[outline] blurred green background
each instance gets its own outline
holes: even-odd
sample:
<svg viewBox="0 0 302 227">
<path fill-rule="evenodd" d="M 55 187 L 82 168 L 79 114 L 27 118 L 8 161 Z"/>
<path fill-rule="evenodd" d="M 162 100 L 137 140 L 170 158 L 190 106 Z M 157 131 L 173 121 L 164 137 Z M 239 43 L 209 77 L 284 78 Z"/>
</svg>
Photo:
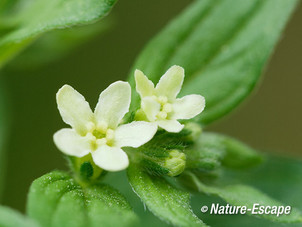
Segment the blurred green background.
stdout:
<svg viewBox="0 0 302 227">
<path fill-rule="evenodd" d="M 56 149 L 52 139 L 53 133 L 57 130 L 66 126 L 63 122 L 56 107 L 55 94 L 60 87 L 66 83 L 71 85 L 84 95 L 94 109 L 99 93 L 111 83 L 117 80 L 125 80 L 135 58 L 143 47 L 168 21 L 174 17 L 187 5 L 191 2 L 187 0 L 179 1 L 171 0 L 161 1 L 134 0 L 130 1 L 119 1 L 108 18 L 98 24 L 109 23 L 111 28 L 95 37 L 59 60 L 43 66 L 37 67 L 30 63 L 30 55 L 25 56 L 10 63 L 2 72 L 1 84 L 7 87 L 7 96 L 10 101 L 11 117 L 12 126 L 8 143 L 5 186 L 2 204 L 24 211 L 27 191 L 32 181 L 42 175 L 54 169 L 67 169 L 61 152 Z M 211 126 L 206 130 L 225 133 L 241 140 L 255 148 L 262 151 L 283 153 L 295 157 L 302 157 L 302 122 L 300 118 L 302 114 L 302 41 L 302 8 L 301 3 L 288 25 L 280 42 L 264 74 L 262 83 L 250 98 L 234 112 Z M 124 173 L 119 173 L 111 175 L 111 180 L 121 179 L 127 185 Z M 125 193 L 131 194 L 129 186 L 121 186 Z M 143 210 L 143 204 L 133 205 Z M 46 50 L 44 56 L 48 55 Z"/>
</svg>

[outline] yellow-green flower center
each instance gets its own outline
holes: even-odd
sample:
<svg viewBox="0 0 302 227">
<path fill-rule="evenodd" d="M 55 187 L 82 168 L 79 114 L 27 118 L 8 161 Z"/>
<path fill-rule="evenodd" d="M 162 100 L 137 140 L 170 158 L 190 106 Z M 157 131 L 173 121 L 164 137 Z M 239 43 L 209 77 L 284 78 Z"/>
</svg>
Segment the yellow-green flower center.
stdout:
<svg viewBox="0 0 302 227">
<path fill-rule="evenodd" d="M 158 97 L 154 97 L 157 102 L 161 105 L 160 108 L 160 112 L 156 115 L 157 119 L 162 120 L 168 119 L 169 117 L 169 115 L 173 110 L 172 104 L 168 102 L 168 98 L 165 96 L 160 96 Z"/>
<path fill-rule="evenodd" d="M 86 125 L 87 129 L 87 133 L 86 136 L 89 140 L 91 144 L 92 150 L 96 150 L 98 146 L 104 145 L 106 144 L 110 146 L 113 145 L 114 141 L 114 130 L 109 128 L 106 122 L 101 122 L 97 124 L 93 123 L 94 122 L 90 122 Z"/>
</svg>

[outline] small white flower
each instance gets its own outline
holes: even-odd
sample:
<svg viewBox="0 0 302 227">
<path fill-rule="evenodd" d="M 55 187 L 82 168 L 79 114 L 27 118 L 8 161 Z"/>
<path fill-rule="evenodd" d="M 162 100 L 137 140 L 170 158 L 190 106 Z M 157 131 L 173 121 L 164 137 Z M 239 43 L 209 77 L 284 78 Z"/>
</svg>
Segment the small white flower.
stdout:
<svg viewBox="0 0 302 227">
<path fill-rule="evenodd" d="M 141 98 L 141 109 L 149 121 L 157 123 L 158 126 L 169 132 L 178 132 L 182 130 L 184 126 L 177 121 L 179 119 L 190 119 L 202 112 L 205 106 L 205 100 L 203 96 L 194 94 L 185 96 L 181 98 L 176 98 L 182 86 L 184 78 L 184 69 L 179 66 L 171 66 L 161 78 L 156 86 L 139 70 L 135 70 L 136 89 Z"/>
<path fill-rule="evenodd" d="M 131 89 L 129 84 L 125 82 L 119 81 L 112 84 L 100 94 L 99 100 L 93 113 L 84 97 L 69 85 L 65 85 L 57 92 L 57 102 L 59 110 L 64 122 L 72 126 L 72 129 L 68 128 L 62 129 L 54 134 L 54 141 L 57 147 L 65 154 L 78 157 L 82 157 L 90 153 L 96 165 L 108 171 L 118 171 L 127 168 L 129 162 L 127 154 L 120 147 L 138 147 L 149 141 L 154 135 L 157 129 L 157 125 L 141 121 L 135 121 L 128 124 L 118 126 L 122 119 L 129 109 L 131 96 Z"/>
</svg>

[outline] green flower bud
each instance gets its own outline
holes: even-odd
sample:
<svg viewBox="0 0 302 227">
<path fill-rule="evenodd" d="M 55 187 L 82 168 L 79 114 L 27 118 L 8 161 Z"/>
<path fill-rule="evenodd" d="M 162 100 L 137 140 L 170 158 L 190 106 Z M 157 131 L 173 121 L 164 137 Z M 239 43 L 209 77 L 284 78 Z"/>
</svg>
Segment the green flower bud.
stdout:
<svg viewBox="0 0 302 227">
<path fill-rule="evenodd" d="M 188 122 L 187 124 L 186 122 L 184 129 L 189 131 L 191 132 L 189 136 L 189 139 L 193 141 L 197 140 L 201 134 L 202 133 L 202 129 L 200 125 L 196 123 L 192 122 Z"/>
<path fill-rule="evenodd" d="M 134 120 L 139 121 L 148 121 L 147 117 L 142 109 L 140 109 L 135 112 Z"/>
<path fill-rule="evenodd" d="M 173 150 L 169 150 L 161 151 L 165 153 L 165 155 L 159 156 L 151 156 L 143 155 L 141 161 L 141 166 L 147 171 L 151 174 L 156 175 L 160 175 L 177 176 L 181 174 L 184 170 L 186 165 L 186 155 L 182 152 L 180 150 L 174 149 Z"/>
<path fill-rule="evenodd" d="M 177 176 L 181 174 L 184 170 L 186 165 L 186 156 L 184 153 L 177 150 L 172 150 L 169 152 L 169 156 L 165 159 L 163 166 L 163 167 L 169 170 L 168 174 L 166 175 L 173 176 Z"/>
<path fill-rule="evenodd" d="M 72 168 L 76 174 L 76 178 L 77 178 L 79 182 L 84 183 L 82 184 L 92 183 L 99 179 L 105 172 L 104 170 L 97 166 L 95 164 L 92 159 L 91 154 L 89 154 L 85 156 L 80 158 L 74 157 L 69 157 L 69 158 L 71 162 Z"/>
</svg>

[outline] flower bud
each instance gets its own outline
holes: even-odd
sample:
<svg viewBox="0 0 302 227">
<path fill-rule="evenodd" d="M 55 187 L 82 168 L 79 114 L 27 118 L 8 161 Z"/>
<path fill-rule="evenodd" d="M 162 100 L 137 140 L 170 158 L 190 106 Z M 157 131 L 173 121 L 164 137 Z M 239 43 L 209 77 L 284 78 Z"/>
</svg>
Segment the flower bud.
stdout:
<svg viewBox="0 0 302 227">
<path fill-rule="evenodd" d="M 186 165 L 186 155 L 182 152 L 180 150 L 174 149 L 172 150 L 166 150 L 161 152 L 166 152 L 166 155 L 160 157 L 150 156 L 144 155 L 141 161 L 141 163 L 142 167 L 151 174 L 156 175 L 160 175 L 177 176 L 181 174 L 184 170 Z"/>
<path fill-rule="evenodd" d="M 139 121 L 148 121 L 147 117 L 142 109 L 140 109 L 135 112 L 134 120 Z"/>
<path fill-rule="evenodd" d="M 171 150 L 169 153 L 169 157 L 166 158 L 164 163 L 163 166 L 165 168 L 169 170 L 168 174 L 166 175 L 173 176 L 177 176 L 181 174 L 184 171 L 186 163 L 186 157 L 184 153 L 177 150 Z"/>
<path fill-rule="evenodd" d="M 193 122 L 189 122 L 185 124 L 185 128 L 184 129 L 188 130 L 190 132 L 189 139 L 193 141 L 197 140 L 201 134 L 202 133 L 202 129 L 200 125 L 196 123 Z"/>
<path fill-rule="evenodd" d="M 99 167 L 95 165 L 90 154 L 80 158 L 76 157 L 69 157 L 69 158 L 71 162 L 72 168 L 76 174 L 76 179 L 77 177 L 78 181 L 84 183 L 93 182 L 99 179 L 105 172 L 104 170 Z"/>
</svg>

